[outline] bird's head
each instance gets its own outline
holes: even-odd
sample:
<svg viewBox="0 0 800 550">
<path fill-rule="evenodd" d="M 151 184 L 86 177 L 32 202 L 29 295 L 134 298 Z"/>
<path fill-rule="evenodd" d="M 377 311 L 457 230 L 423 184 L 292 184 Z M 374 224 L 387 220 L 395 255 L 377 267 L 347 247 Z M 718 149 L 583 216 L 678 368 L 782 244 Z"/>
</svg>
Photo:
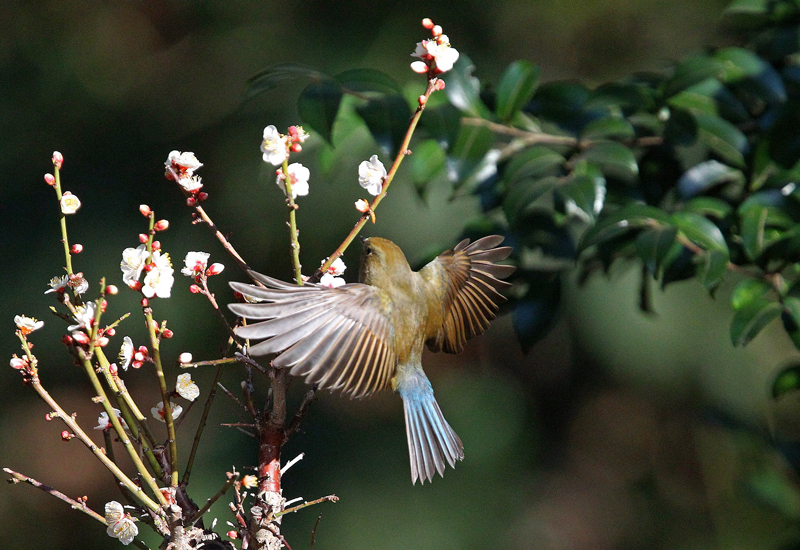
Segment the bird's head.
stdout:
<svg viewBox="0 0 800 550">
<path fill-rule="evenodd" d="M 363 249 L 361 259 L 359 280 L 363 283 L 379 287 L 386 287 L 410 276 L 411 270 L 403 252 L 398 246 L 389 240 L 377 237 L 361 238 Z"/>
</svg>

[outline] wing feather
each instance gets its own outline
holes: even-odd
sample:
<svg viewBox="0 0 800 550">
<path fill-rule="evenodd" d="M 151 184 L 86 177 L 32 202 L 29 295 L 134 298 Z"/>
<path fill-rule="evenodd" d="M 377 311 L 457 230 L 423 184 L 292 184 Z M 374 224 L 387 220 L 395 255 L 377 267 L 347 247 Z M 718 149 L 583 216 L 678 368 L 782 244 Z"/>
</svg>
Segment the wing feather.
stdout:
<svg viewBox="0 0 800 550">
<path fill-rule="evenodd" d="M 420 273 L 438 293 L 444 306 L 442 324 L 429 333 L 426 343 L 431 350 L 456 353 L 462 350 L 466 341 L 484 332 L 506 298 L 499 292 L 511 285 L 502 279 L 512 274 L 516 267 L 494 263 L 507 259 L 513 249 L 509 247 L 499 247 L 503 240 L 502 236 L 494 235 L 481 238 L 471 243 L 466 238 L 451 250 L 444 252 L 422 269 Z"/>
<path fill-rule="evenodd" d="M 349 284 L 336 288 L 307 283 L 302 286 L 289 284 L 251 271 L 252 278 L 261 283 L 263 287 L 233 282 L 230 286 L 239 293 L 264 301 L 260 303 L 238 303 L 228 305 L 238 316 L 257 321 L 234 329 L 237 335 L 247 339 L 262 340 L 248 348 L 252 355 L 277 355 L 272 361 L 272 365 L 279 368 L 289 368 L 292 375 L 304 377 L 308 383 L 350 394 L 354 397 L 366 396 L 389 385 L 397 362 L 392 333 L 390 316 L 384 309 L 379 289 L 365 284 Z"/>
</svg>

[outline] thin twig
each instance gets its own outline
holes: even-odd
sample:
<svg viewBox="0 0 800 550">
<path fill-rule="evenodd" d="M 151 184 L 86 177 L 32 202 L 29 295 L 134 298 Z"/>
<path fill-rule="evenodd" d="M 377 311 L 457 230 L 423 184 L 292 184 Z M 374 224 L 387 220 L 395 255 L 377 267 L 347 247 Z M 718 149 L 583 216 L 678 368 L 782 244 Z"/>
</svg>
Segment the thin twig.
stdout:
<svg viewBox="0 0 800 550">
<path fill-rule="evenodd" d="M 292 435 L 297 432 L 298 429 L 302 420 L 307 413 L 312 402 L 314 401 L 316 393 L 316 386 L 313 386 L 305 395 L 301 404 L 285 432 L 285 436 L 287 439 Z"/>
<path fill-rule="evenodd" d="M 57 490 L 29 477 L 8 468 L 2 470 L 14 478 L 6 481 L 15 484 L 21 482 L 25 482 L 71 505 L 71 507 L 88 515 L 101 523 L 106 524 L 105 517 L 89 508 L 84 502 L 80 502 L 69 497 Z"/>
<path fill-rule="evenodd" d="M 320 514 L 317 519 L 315 523 L 313 530 L 312 528 L 311 539 L 310 550 L 314 550 L 315 543 L 315 539 L 318 526 L 321 520 L 322 514 Z"/>
<path fill-rule="evenodd" d="M 276 513 L 274 517 L 277 519 L 278 518 L 289 513 L 293 513 L 310 506 L 318 504 L 326 501 L 335 502 L 339 501 L 339 497 L 335 495 L 329 495 L 312 501 L 306 502 L 300 505 L 285 509 Z"/>
<path fill-rule="evenodd" d="M 214 503 L 227 492 L 228 489 L 238 480 L 239 474 L 235 471 L 232 473 L 228 473 L 228 478 L 218 492 L 210 498 L 208 500 L 204 506 L 197 511 L 187 523 L 187 524 L 192 525 L 207 512 Z"/>
<path fill-rule="evenodd" d="M 222 368 L 218 366 L 214 381 L 212 383 L 212 388 L 206 400 L 199 424 L 196 431 L 193 443 L 180 485 L 186 486 L 189 480 L 201 437 L 204 429 L 206 425 L 211 406 L 215 397 L 217 384 L 221 376 Z"/>
</svg>

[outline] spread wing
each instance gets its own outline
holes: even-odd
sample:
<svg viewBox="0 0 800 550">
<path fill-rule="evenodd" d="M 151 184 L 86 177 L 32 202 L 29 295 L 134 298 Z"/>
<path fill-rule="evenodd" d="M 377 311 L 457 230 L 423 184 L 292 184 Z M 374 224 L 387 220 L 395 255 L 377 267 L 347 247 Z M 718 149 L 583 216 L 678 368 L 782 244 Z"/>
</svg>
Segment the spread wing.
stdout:
<svg viewBox="0 0 800 550">
<path fill-rule="evenodd" d="M 495 235 L 482 238 L 469 245 L 469 239 L 462 240 L 454 249 L 444 252 L 424 267 L 419 273 L 427 280 L 444 282 L 433 286 L 441 289 L 444 306 L 444 322 L 426 343 L 433 352 L 443 350 L 448 353 L 457 353 L 462 350 L 466 341 L 484 332 L 499 309 L 499 304 L 507 300 L 498 291 L 511 285 L 501 279 L 509 276 L 515 270 L 514 266 L 494 264 L 506 258 L 511 254 L 511 247 L 496 247 L 503 241 L 503 237 Z"/>
<path fill-rule="evenodd" d="M 263 341 L 249 348 L 249 353 L 256 356 L 278 354 L 271 362 L 274 367 L 289 368 L 292 375 L 304 377 L 308 383 L 324 388 L 341 391 L 355 397 L 361 397 L 387 387 L 393 375 L 397 360 L 394 349 L 391 321 L 381 304 L 380 291 L 374 287 L 363 284 L 347 284 L 335 289 L 315 284 L 293 285 L 250 271 L 253 278 L 264 284 L 266 288 L 235 282 L 229 283 L 233 289 L 243 294 L 264 301 L 260 303 L 229 303 L 229 307 L 236 315 L 246 318 L 251 324 L 235 328 L 236 334 L 244 338 Z"/>
</svg>

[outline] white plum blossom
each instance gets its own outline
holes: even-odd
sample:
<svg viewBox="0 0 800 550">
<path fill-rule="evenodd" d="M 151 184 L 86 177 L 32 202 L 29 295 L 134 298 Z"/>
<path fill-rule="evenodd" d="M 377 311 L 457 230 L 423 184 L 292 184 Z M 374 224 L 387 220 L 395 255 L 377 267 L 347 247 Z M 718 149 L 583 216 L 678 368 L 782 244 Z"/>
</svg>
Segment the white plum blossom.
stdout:
<svg viewBox="0 0 800 550">
<path fill-rule="evenodd" d="M 123 545 L 129 545 L 138 534 L 138 528 L 130 514 L 125 512 L 123 506 L 114 500 L 105 504 L 105 518 L 107 525 L 107 533 L 110 537 L 119 539 Z"/>
<path fill-rule="evenodd" d="M 206 269 L 208 260 L 211 254 L 204 252 L 188 252 L 184 260 L 185 267 L 181 269 L 181 273 L 190 277 L 195 277 L 201 275 Z"/>
<path fill-rule="evenodd" d="M 288 158 L 287 145 L 287 136 L 281 136 L 277 129 L 274 125 L 270 125 L 264 128 L 263 135 L 263 140 L 260 148 L 262 152 L 263 161 L 271 164 L 275 166 L 279 166 Z"/>
<path fill-rule="evenodd" d="M 169 153 L 168 158 L 165 164 L 168 168 L 174 166 L 178 167 L 181 171 L 191 176 L 193 172 L 203 166 L 196 157 L 193 152 L 181 152 L 174 150 Z"/>
<path fill-rule="evenodd" d="M 61 292 L 66 288 L 69 283 L 69 275 L 65 275 L 61 277 L 52 277 L 49 283 L 50 289 L 44 292 L 45 294 L 53 292 Z"/>
<path fill-rule="evenodd" d="M 68 284 L 72 287 L 74 292 L 79 295 L 84 293 L 88 290 L 89 284 L 87 280 L 82 276 L 82 273 L 78 273 L 73 275 L 70 279 Z"/>
<path fill-rule="evenodd" d="M 18 315 L 14 317 L 14 321 L 16 326 L 23 335 L 27 335 L 43 326 L 44 322 L 31 317 L 29 317 L 22 315 Z"/>
<path fill-rule="evenodd" d="M 126 285 L 131 286 L 138 282 L 145 264 L 148 254 L 145 244 L 141 244 L 136 248 L 127 248 L 123 251 L 120 265 L 123 275 L 123 281 Z"/>
<path fill-rule="evenodd" d="M 191 374 L 187 373 L 177 376 L 176 389 L 177 393 L 182 397 L 190 401 L 193 401 L 199 397 L 200 390 L 196 383 L 191 378 Z"/>
<path fill-rule="evenodd" d="M 376 155 L 372 155 L 368 161 L 363 161 L 359 166 L 359 184 L 371 194 L 375 196 L 379 195 L 382 191 L 384 179 L 386 178 L 387 174 L 386 168 Z"/>
<path fill-rule="evenodd" d="M 73 214 L 81 207 L 81 202 L 77 197 L 68 191 L 63 193 L 60 202 L 60 206 L 62 214 L 68 215 Z"/>
<path fill-rule="evenodd" d="M 442 34 L 435 39 L 425 40 L 418 43 L 415 51 L 411 56 L 420 58 L 429 66 L 435 68 L 436 72 L 441 73 L 446 72 L 452 69 L 454 64 L 459 59 L 459 53 L 456 49 L 451 47 L 447 35 Z M 414 62 L 411 68 L 417 72 L 421 72 L 415 67 L 420 62 Z"/>
<path fill-rule="evenodd" d="M 162 422 L 166 422 L 166 412 L 164 406 L 163 401 L 160 401 L 156 406 L 151 408 L 151 412 L 154 418 Z M 181 406 L 174 403 L 170 402 L 172 413 L 173 420 L 181 414 L 183 410 Z"/>
<path fill-rule="evenodd" d="M 171 294 L 171 290 L 174 280 L 172 267 L 168 253 L 161 254 L 160 250 L 152 253 L 152 267 L 146 274 L 141 291 L 145 297 L 150 298 L 156 296 L 160 298 L 169 298 Z"/>
<path fill-rule="evenodd" d="M 332 288 L 336 288 L 347 283 L 343 278 L 334 276 L 333 274 L 325 272 L 320 279 L 320 285 Z"/>
<path fill-rule="evenodd" d="M 339 276 L 343 274 L 346 269 L 346 266 L 341 257 L 335 259 L 327 269 L 326 272 L 331 274 L 335 276 Z M 324 264 L 325 260 L 321 263 Z"/>
<path fill-rule="evenodd" d="M 75 309 L 74 319 L 77 323 L 67 327 L 67 331 L 76 331 L 81 329 L 90 330 L 95 317 L 96 309 L 96 302 L 90 301 L 83 305 L 76 306 Z"/>
<path fill-rule="evenodd" d="M 110 429 L 112 425 L 107 412 L 103 411 L 98 418 L 98 425 L 93 428 L 96 430 L 101 430 Z M 128 427 L 124 419 L 121 418 L 121 413 L 119 409 L 113 408 L 115 414 L 120 421 L 122 425 L 126 430 Z"/>
<path fill-rule="evenodd" d="M 134 352 L 134 346 L 132 340 L 128 335 L 123 338 L 123 343 L 120 350 L 118 357 L 121 363 L 123 370 L 127 370 L 133 358 Z"/>
<path fill-rule="evenodd" d="M 198 176 L 187 176 L 179 177 L 177 183 L 186 191 L 192 193 L 198 191 L 204 186 L 201 182 L 201 178 Z"/>
<path fill-rule="evenodd" d="M 288 170 L 289 182 L 291 186 L 292 199 L 296 199 L 299 196 L 306 196 L 309 192 L 309 185 L 308 181 L 310 177 L 310 173 L 309 169 L 299 163 L 293 163 L 288 166 Z M 276 180 L 276 184 L 285 191 L 284 175 L 280 174 Z"/>
</svg>

